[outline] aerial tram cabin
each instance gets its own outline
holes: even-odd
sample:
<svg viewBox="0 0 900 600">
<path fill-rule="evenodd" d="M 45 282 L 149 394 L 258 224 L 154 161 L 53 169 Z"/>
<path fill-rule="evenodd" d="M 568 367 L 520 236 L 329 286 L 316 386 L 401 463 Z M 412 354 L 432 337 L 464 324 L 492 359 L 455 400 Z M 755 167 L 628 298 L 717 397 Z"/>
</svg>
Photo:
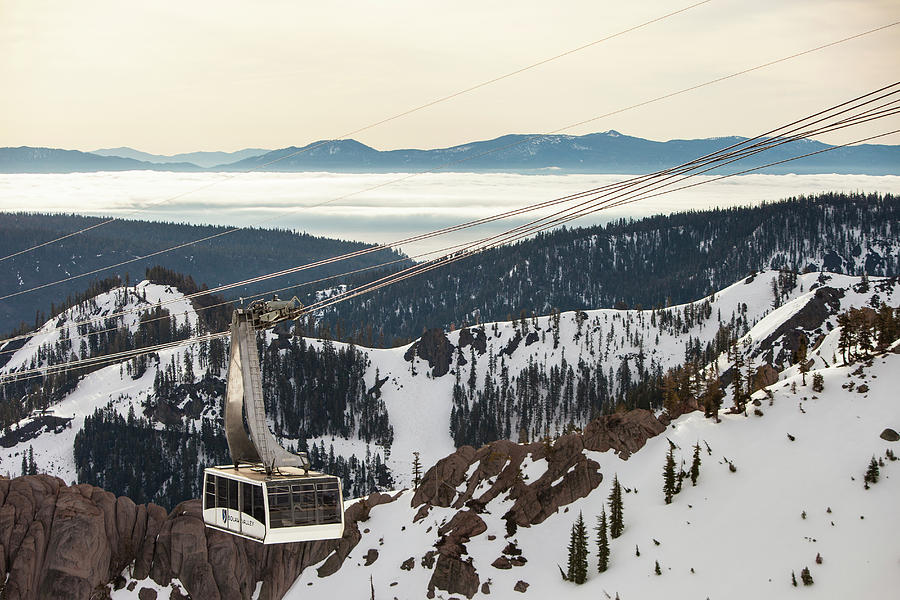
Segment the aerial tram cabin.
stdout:
<svg viewBox="0 0 900 600">
<path fill-rule="evenodd" d="M 231 347 L 226 388 L 225 415 L 225 432 L 233 464 L 205 468 L 203 487 L 203 518 L 206 526 L 267 544 L 341 538 L 344 530 L 344 511 L 341 482 L 338 477 L 309 470 L 309 462 L 305 453 L 296 454 L 289 452 L 280 445 L 268 428 L 262 396 L 261 375 L 255 333 L 299 316 L 303 308 L 297 299 L 282 302 L 276 298 L 272 301 L 252 303 L 248 308 L 234 310 L 231 328 Z"/>
<path fill-rule="evenodd" d="M 207 526 L 266 544 L 338 538 L 342 537 L 344 527 L 341 483 L 338 477 L 291 467 L 283 467 L 277 474 L 267 475 L 261 466 L 226 466 L 206 468 L 204 477 L 203 518 Z"/>
</svg>

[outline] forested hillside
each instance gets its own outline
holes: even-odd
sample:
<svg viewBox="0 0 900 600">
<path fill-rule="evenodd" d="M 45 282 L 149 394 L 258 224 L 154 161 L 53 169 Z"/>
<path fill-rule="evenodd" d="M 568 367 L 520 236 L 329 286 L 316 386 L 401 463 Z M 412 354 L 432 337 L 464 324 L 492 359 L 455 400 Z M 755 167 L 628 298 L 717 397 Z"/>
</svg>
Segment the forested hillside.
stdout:
<svg viewBox="0 0 900 600">
<path fill-rule="evenodd" d="M 900 244 L 897 240 L 900 200 L 891 194 L 824 194 L 754 207 L 697 211 L 614 222 L 602 226 L 555 230 L 509 246 L 504 246 L 334 307 L 305 332 L 318 334 L 325 325 L 329 336 L 372 346 L 393 346 L 416 338 L 427 328 L 507 319 L 525 314 L 603 307 L 653 307 L 690 301 L 729 284 L 752 271 L 764 269 L 819 270 L 848 274 L 895 275 L 900 267 Z M 277 230 L 247 229 L 98 274 L 98 279 L 118 272 L 122 279 L 142 279 L 145 268 L 159 264 L 213 287 L 358 249 L 365 245 Z M 15 291 L 221 232 L 224 228 L 126 221 L 116 222 L 7 261 L 18 281 L 9 281 L 2 291 Z M 94 217 L 0 214 L 0 254 L 9 253 L 98 222 Z M 74 296 L 86 288 L 85 278 L 49 288 L 37 297 L 55 299 L 36 302 L 32 293 L 0 301 L 0 324 L 8 331 L 23 321 L 35 327 L 54 314 L 66 296 Z M 399 255 L 382 251 L 224 293 L 228 299 L 390 261 Z M 298 295 L 306 304 L 316 300 L 316 289 L 331 287 L 327 282 L 283 292 Z M 384 275 L 368 272 L 341 280 L 352 287 Z"/>
<path fill-rule="evenodd" d="M 368 341 L 364 329 L 372 324 L 388 341 L 397 336 L 403 341 L 418 337 L 425 328 L 510 319 L 524 313 L 548 314 L 554 308 L 562 311 L 603 307 L 654 307 L 687 302 L 724 287 L 751 272 L 764 269 L 817 270 L 857 275 L 892 276 L 900 270 L 900 199 L 891 195 L 865 194 L 825 194 L 753 207 L 686 212 L 631 221 L 620 220 L 604 226 L 558 230 L 509 246 L 500 247 L 444 267 L 432 273 L 384 288 L 361 300 L 338 305 L 324 317 L 334 333 L 339 321 L 343 332 L 359 331 L 361 340 Z M 359 283 L 372 277 L 359 277 Z"/>
<path fill-rule="evenodd" d="M 86 288 L 91 280 L 119 276 L 123 282 L 142 280 L 147 268 L 161 264 L 169 269 L 192 276 L 195 281 L 212 287 L 361 249 L 363 244 L 276 229 L 243 229 L 227 235 L 220 235 L 230 228 L 225 227 L 125 220 L 118 220 L 106 225 L 9 259 L 3 263 L 7 276 L 0 283 L 0 296 L 134 259 L 140 259 L 120 267 L 102 271 L 91 277 L 73 280 L 38 291 L 0 301 L 0 331 L 9 331 L 25 322 L 30 328 L 37 327 L 54 314 L 68 296 L 75 296 Z M 0 257 L 97 224 L 105 219 L 72 215 L 0 213 Z M 267 282 L 230 290 L 229 299 L 378 264 L 398 258 L 399 254 L 385 250 Z M 195 240 L 219 235 L 212 239 L 145 259 L 140 257 Z"/>
</svg>

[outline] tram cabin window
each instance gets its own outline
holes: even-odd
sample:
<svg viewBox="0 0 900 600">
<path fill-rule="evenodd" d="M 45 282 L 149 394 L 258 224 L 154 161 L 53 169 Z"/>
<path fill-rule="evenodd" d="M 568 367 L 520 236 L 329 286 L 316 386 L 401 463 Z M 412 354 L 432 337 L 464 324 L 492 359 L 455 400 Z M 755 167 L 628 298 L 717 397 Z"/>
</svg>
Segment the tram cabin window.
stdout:
<svg viewBox="0 0 900 600">
<path fill-rule="evenodd" d="M 242 512 L 251 516 L 261 523 L 265 523 L 265 508 L 263 502 L 262 486 L 241 482 L 240 485 L 242 501 Z"/>
<path fill-rule="evenodd" d="M 274 528 L 336 523 L 340 522 L 338 484 L 337 480 L 325 481 L 304 481 L 284 482 L 277 485 L 270 484 L 267 486 L 269 498 L 270 527 Z"/>
<path fill-rule="evenodd" d="M 314 524 L 317 522 L 316 513 L 316 495 L 315 484 L 311 483 L 305 484 L 294 484 L 291 486 L 292 500 L 292 520 L 295 525 L 303 525 Z"/>
<path fill-rule="evenodd" d="M 228 508 L 234 510 L 239 510 L 238 481 L 229 479 L 228 482 Z"/>
<path fill-rule="evenodd" d="M 215 506 L 218 508 L 225 508 L 228 506 L 227 499 L 227 491 L 228 479 L 221 477 L 217 477 L 216 486 L 216 501 Z"/>
<path fill-rule="evenodd" d="M 213 475 L 207 475 L 204 502 L 204 508 L 216 508 L 216 502 L 215 497 L 216 493 L 216 482 L 218 478 Z"/>
<path fill-rule="evenodd" d="M 338 523 L 341 519 L 339 512 L 339 494 L 337 481 L 330 481 L 317 484 L 317 495 L 319 507 L 319 523 Z"/>
</svg>

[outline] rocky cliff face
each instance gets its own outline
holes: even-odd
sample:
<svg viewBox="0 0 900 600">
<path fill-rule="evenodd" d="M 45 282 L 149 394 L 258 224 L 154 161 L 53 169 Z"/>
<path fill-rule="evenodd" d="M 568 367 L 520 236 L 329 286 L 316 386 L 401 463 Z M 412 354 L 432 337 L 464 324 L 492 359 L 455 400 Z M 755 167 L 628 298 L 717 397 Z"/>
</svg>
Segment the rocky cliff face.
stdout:
<svg viewBox="0 0 900 600">
<path fill-rule="evenodd" d="M 182 503 L 169 514 L 156 504 L 140 505 L 90 485 L 66 486 L 61 479 L 44 475 L 0 479 L 0 580 L 3 600 L 108 598 L 110 582 L 117 587 L 126 584 L 122 574 L 130 565 L 131 580 L 137 580 L 136 591 L 140 594 L 140 581 L 149 578 L 163 586 L 178 578 L 193 599 L 249 599 L 262 580 L 260 600 L 280 599 L 303 569 L 328 558 L 319 570 L 322 576 L 333 573 L 360 538 L 357 522 L 366 520 L 371 507 L 393 500 L 391 496 L 376 493 L 347 508 L 345 536 L 339 540 L 266 546 L 204 527 L 199 499 Z"/>
<path fill-rule="evenodd" d="M 435 589 L 472 598 L 482 580 L 466 556 L 465 544 L 486 530 L 485 524 L 479 515 L 491 501 L 503 495 L 515 501 L 503 517 L 509 538 L 520 527 L 528 527 L 539 524 L 563 507 L 589 494 L 604 480 L 599 465 L 584 454 L 584 450 L 603 452 L 611 450 L 626 458 L 641 448 L 648 439 L 664 431 L 669 421 L 664 416 L 661 421 L 652 412 L 639 409 L 626 413 L 601 417 L 590 423 L 584 432 L 567 434 L 554 441 L 518 444 L 505 440 L 494 442 L 476 450 L 469 446 L 462 447 L 426 472 L 412 500 L 412 505 L 420 507 L 415 520 L 425 518 L 434 506 L 459 509 L 455 516 L 438 530 L 439 538 L 436 544 L 437 561 L 428 588 L 428 598 L 435 598 Z M 523 471 L 525 463 L 546 460 L 546 469 L 535 481 L 528 481 Z M 500 568 L 523 561 L 511 547 L 509 554 L 514 558 L 500 557 Z"/>
</svg>

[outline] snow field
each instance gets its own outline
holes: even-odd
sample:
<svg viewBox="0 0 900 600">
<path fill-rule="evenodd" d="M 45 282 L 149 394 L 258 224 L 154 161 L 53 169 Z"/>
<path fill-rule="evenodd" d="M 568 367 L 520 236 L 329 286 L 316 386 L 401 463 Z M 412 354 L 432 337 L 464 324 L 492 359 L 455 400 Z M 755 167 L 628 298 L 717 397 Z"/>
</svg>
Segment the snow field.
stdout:
<svg viewBox="0 0 900 600">
<path fill-rule="evenodd" d="M 796 376 L 773 385 L 774 404 L 757 391 L 764 417 L 723 414 L 719 425 L 697 413 L 686 414 L 625 462 L 612 453 L 587 452 L 588 457 L 600 463 L 605 481 L 586 498 L 578 500 L 539 525 L 519 529 L 513 537 L 529 563 L 505 571 L 490 567 L 508 541 L 502 516 L 512 503 L 500 497 L 486 506 L 487 531 L 465 545 L 482 582 L 491 579 L 491 598 L 519 598 L 513 587 L 520 579 L 531 584 L 524 597 L 605 598 L 604 593 L 622 598 L 789 598 L 795 594 L 818 598 L 885 597 L 900 584 L 900 526 L 896 518 L 896 499 L 900 490 L 900 462 L 885 461 L 879 482 L 865 491 L 862 478 L 871 455 L 883 457 L 889 447 L 900 453 L 900 447 L 878 438 L 884 426 L 900 427 L 900 406 L 894 393 L 900 382 L 900 357 L 892 354 L 874 359 L 872 367 L 864 369 L 868 395 L 840 388 L 857 365 L 824 369 L 825 391 L 815 398 Z M 431 574 L 418 562 L 438 539 L 436 528 L 456 511 L 434 507 L 427 518 L 414 525 L 409 491 L 392 504 L 375 507 L 361 529 L 369 529 L 337 575 L 320 580 L 312 567 L 303 573 L 285 598 L 293 599 L 312 592 L 317 597 L 366 597 L 371 574 L 377 597 L 423 598 Z M 596 572 L 595 523 L 609 493 L 613 474 L 631 491 L 624 494 L 625 533 L 611 544 L 610 569 L 601 575 Z M 696 488 L 688 480 L 671 505 L 663 504 L 662 469 L 670 440 L 677 445 L 676 462 L 682 456 L 689 468 L 693 443 L 701 443 L 701 472 Z M 557 565 L 565 569 L 570 528 L 581 510 L 590 533 L 589 578 L 583 587 L 561 580 Z M 816 583 L 793 589 L 790 575 L 808 566 Z M 372 547 L 379 551 L 379 559 L 368 568 L 362 557 Z M 416 560 L 412 571 L 400 571 L 399 564 L 411 556 Z M 663 575 L 652 573 L 657 560 Z M 789 387 L 796 380 L 799 388 L 795 395 Z M 526 467 L 530 471 L 542 463 L 537 460 Z M 738 468 L 731 473 L 726 458 Z M 824 564 L 814 563 L 818 552 Z"/>
</svg>

